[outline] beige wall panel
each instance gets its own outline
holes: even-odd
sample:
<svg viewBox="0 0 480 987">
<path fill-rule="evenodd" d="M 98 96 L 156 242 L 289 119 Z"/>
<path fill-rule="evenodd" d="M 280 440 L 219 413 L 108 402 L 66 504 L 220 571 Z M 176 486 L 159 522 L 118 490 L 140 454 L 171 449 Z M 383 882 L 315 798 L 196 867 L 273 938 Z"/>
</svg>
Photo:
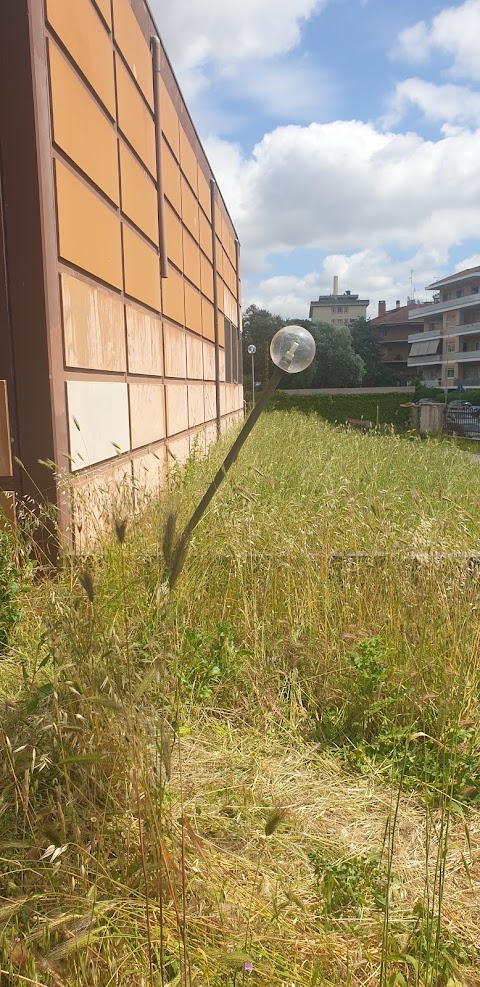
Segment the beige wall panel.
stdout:
<svg viewBox="0 0 480 987">
<path fill-rule="evenodd" d="M 184 228 L 183 233 L 183 269 L 186 277 L 198 287 L 200 287 L 200 251 L 197 243 Z"/>
<path fill-rule="evenodd" d="M 219 375 L 220 381 L 225 382 L 225 354 L 224 350 L 220 350 L 219 355 Z"/>
<path fill-rule="evenodd" d="M 133 460 L 133 471 L 136 494 L 137 506 L 143 500 L 153 496 L 160 490 L 164 489 L 166 485 L 166 457 L 167 455 L 165 446 L 159 446 L 156 450 L 143 456 L 137 457 Z"/>
<path fill-rule="evenodd" d="M 217 295 L 219 311 L 223 313 L 224 311 L 223 304 L 224 306 L 224 294 L 225 286 L 222 278 L 217 275 Z"/>
<path fill-rule="evenodd" d="M 187 282 L 185 282 L 185 325 L 192 331 L 202 335 L 202 298 L 199 292 L 195 289 Z"/>
<path fill-rule="evenodd" d="M 161 440 L 165 437 L 165 400 L 164 385 L 159 383 L 138 384 L 134 383 L 129 386 L 130 397 L 131 443 L 133 449 Z"/>
<path fill-rule="evenodd" d="M 237 286 L 236 273 L 229 260 L 225 255 L 224 266 L 224 279 L 229 289 L 234 297 L 236 298 L 237 292 Z"/>
<path fill-rule="evenodd" d="M 116 55 L 117 88 L 118 104 L 118 126 L 152 175 L 156 178 L 156 153 L 154 121 L 128 72 L 120 58 Z"/>
<path fill-rule="evenodd" d="M 162 292 L 163 314 L 174 321 L 179 323 L 185 326 L 185 307 L 184 284 L 183 278 L 170 266 L 168 278 L 162 280 Z"/>
<path fill-rule="evenodd" d="M 207 424 L 205 427 L 205 432 L 206 448 L 207 452 L 212 445 L 217 441 L 217 431 L 216 424 Z"/>
<path fill-rule="evenodd" d="M 162 143 L 162 160 L 163 178 L 164 194 L 179 215 L 182 213 L 181 194 L 181 175 L 179 167 L 175 159 L 164 141 Z"/>
<path fill-rule="evenodd" d="M 8 409 L 7 392 L 7 385 L 5 380 L 0 380 L 0 475 L 7 477 L 12 475 L 12 457 L 10 435 L 9 413 Z"/>
<path fill-rule="evenodd" d="M 102 14 L 109 26 L 111 26 L 111 5 L 110 0 L 95 0 L 96 3 Z"/>
<path fill-rule="evenodd" d="M 198 169 L 196 156 L 184 130 L 181 124 L 179 125 L 180 143 L 180 162 L 183 173 L 187 179 L 196 196 L 198 192 Z"/>
<path fill-rule="evenodd" d="M 186 370 L 187 366 L 186 345 L 186 334 L 184 330 L 165 324 L 164 330 L 165 342 L 165 376 L 175 378 L 185 378 L 187 374 Z"/>
<path fill-rule="evenodd" d="M 222 417 L 227 413 L 226 402 L 226 384 L 222 383 L 220 387 L 220 413 Z"/>
<path fill-rule="evenodd" d="M 129 0 L 113 0 L 114 28 L 115 39 L 133 75 L 152 109 L 154 105 L 153 86 L 153 68 L 151 52 L 141 30 Z"/>
<path fill-rule="evenodd" d="M 59 252 L 61 257 L 106 282 L 120 289 L 122 285 L 122 269 L 120 223 L 116 214 L 102 202 L 96 194 L 90 190 L 60 162 L 56 160 L 55 164 L 57 189 Z"/>
<path fill-rule="evenodd" d="M 215 380 L 215 346 L 205 340 L 203 341 L 203 356 L 204 380 Z"/>
<path fill-rule="evenodd" d="M 70 454 L 72 458 L 72 469 L 77 470 L 114 457 L 120 452 L 126 452 L 130 447 L 130 440 L 127 384 L 114 382 L 67 381 L 67 394 L 70 442 Z"/>
<path fill-rule="evenodd" d="M 46 0 L 46 13 L 48 21 L 111 115 L 115 118 L 115 94 L 113 60 L 113 54 L 110 39 L 101 20 L 89 0 Z"/>
<path fill-rule="evenodd" d="M 198 202 L 182 175 L 181 180 L 182 208 L 182 218 L 184 223 L 194 238 L 199 242 L 199 215 Z"/>
<path fill-rule="evenodd" d="M 205 256 L 201 253 L 201 291 L 213 302 L 214 295 L 213 290 L 213 269 L 211 264 Z"/>
<path fill-rule="evenodd" d="M 212 229 L 210 223 L 203 214 L 201 210 L 199 210 L 199 234 L 200 246 L 211 262 L 213 258 L 212 243 Z"/>
<path fill-rule="evenodd" d="M 186 375 L 188 379 L 196 379 L 203 380 L 204 376 L 203 361 L 203 343 L 202 339 L 194 337 L 186 333 L 186 340 L 187 359 L 186 370 Z"/>
<path fill-rule="evenodd" d="M 179 124 L 178 116 L 172 101 L 169 95 L 164 82 L 161 80 L 160 106 L 161 116 L 162 131 L 170 146 L 170 147 L 178 161 L 180 157 Z"/>
<path fill-rule="evenodd" d="M 215 384 L 205 384 L 204 387 L 205 411 L 205 421 L 211 421 L 216 419 L 216 391 Z"/>
<path fill-rule="evenodd" d="M 223 294 L 223 310 L 225 315 L 232 323 L 234 325 L 238 327 L 238 307 L 235 299 L 229 290 L 225 286 Z"/>
<path fill-rule="evenodd" d="M 211 222 L 211 197 L 210 186 L 201 169 L 199 164 L 197 165 L 198 179 L 198 197 L 201 207 Z"/>
<path fill-rule="evenodd" d="M 88 369 L 123 372 L 126 368 L 124 309 L 121 299 L 99 288 L 88 284 L 66 273 L 62 273 L 61 282 L 63 309 L 65 361 L 68 367 L 76 367 Z"/>
<path fill-rule="evenodd" d="M 73 523 L 76 552 L 89 551 L 105 539 L 105 535 L 111 534 L 114 528 L 114 518 L 130 517 L 133 507 L 132 470 L 130 462 L 105 465 L 72 480 L 73 506 Z"/>
<path fill-rule="evenodd" d="M 163 377 L 163 331 L 160 319 L 127 305 L 126 310 L 126 316 L 128 347 L 128 366 L 130 374 L 137 374 Z"/>
<path fill-rule="evenodd" d="M 122 210 L 134 224 L 138 226 L 155 244 L 159 244 L 158 219 L 158 205 L 157 192 L 154 184 L 148 173 L 139 163 L 132 153 L 124 143 L 120 140 L 120 170 Z"/>
<path fill-rule="evenodd" d="M 223 278 L 223 249 L 217 235 L 216 240 L 216 258 L 217 274 Z"/>
<path fill-rule="evenodd" d="M 243 412 L 244 402 L 243 386 L 240 383 L 235 390 L 235 407 Z"/>
<path fill-rule="evenodd" d="M 166 233 L 167 253 L 168 258 L 181 270 L 183 270 L 183 230 L 181 222 L 167 203 L 165 203 L 165 211 L 164 209 Z"/>
<path fill-rule="evenodd" d="M 188 429 L 188 393 L 186 384 L 165 384 L 166 396 L 166 416 L 167 432 L 168 436 L 173 436 Z"/>
<path fill-rule="evenodd" d="M 204 423 L 205 419 L 204 392 L 203 382 L 202 384 L 194 384 L 188 385 L 188 414 L 189 428 L 193 428 Z"/>
<path fill-rule="evenodd" d="M 125 277 L 125 292 L 129 295 L 156 310 L 160 311 L 160 276 L 159 261 L 157 251 L 146 243 L 140 236 L 124 225 L 123 230 Z"/>
<path fill-rule="evenodd" d="M 79 77 L 53 43 L 49 42 L 49 58 L 52 95 L 53 140 L 78 166 L 116 205 L 119 201 L 119 190 L 117 140 L 114 128 L 82 82 Z"/>
<path fill-rule="evenodd" d="M 202 333 L 205 338 L 214 341 L 215 337 L 214 320 L 214 307 L 203 297 L 201 301 L 202 315 Z"/>
<path fill-rule="evenodd" d="M 190 440 L 188 435 L 174 440 L 168 440 L 167 445 L 167 467 L 169 471 L 173 471 L 180 466 L 185 464 L 189 458 L 190 454 Z"/>
</svg>

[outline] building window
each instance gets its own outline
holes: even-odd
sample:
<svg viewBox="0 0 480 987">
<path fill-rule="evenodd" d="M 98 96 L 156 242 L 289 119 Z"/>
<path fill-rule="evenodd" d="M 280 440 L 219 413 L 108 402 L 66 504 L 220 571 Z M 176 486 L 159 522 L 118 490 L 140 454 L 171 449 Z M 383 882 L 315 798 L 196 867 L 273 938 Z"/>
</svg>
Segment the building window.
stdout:
<svg viewBox="0 0 480 987">
<path fill-rule="evenodd" d="M 345 314 L 346 313 L 348 313 L 349 309 L 349 307 L 348 306 L 344 307 Z"/>
<path fill-rule="evenodd" d="M 450 300 L 450 296 L 451 297 L 449 292 L 446 292 L 442 294 L 442 301 L 445 301 L 443 302 Z"/>
<path fill-rule="evenodd" d="M 452 368 L 448 368 L 447 371 L 447 378 L 451 379 L 452 378 L 454 377 L 454 369 Z"/>
<path fill-rule="evenodd" d="M 472 294 L 476 294 L 480 291 L 479 290 L 478 286 L 471 288 L 471 292 Z"/>
<path fill-rule="evenodd" d="M 447 352 L 451 353 L 455 351 L 455 344 L 453 343 L 448 343 L 447 346 Z"/>
<path fill-rule="evenodd" d="M 463 290 L 460 289 L 456 291 L 456 296 L 457 298 L 461 298 L 463 295 Z"/>
</svg>

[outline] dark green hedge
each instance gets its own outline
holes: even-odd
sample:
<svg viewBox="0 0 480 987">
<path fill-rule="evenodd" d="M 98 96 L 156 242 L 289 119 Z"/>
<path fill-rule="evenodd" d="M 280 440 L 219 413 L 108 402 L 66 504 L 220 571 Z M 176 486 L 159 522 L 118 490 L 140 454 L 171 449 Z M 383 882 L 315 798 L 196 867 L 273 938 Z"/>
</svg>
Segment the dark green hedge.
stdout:
<svg viewBox="0 0 480 987">
<path fill-rule="evenodd" d="M 465 389 L 460 395 L 457 390 L 453 389 L 448 392 L 448 402 L 461 399 L 469 402 L 475 405 L 480 405 L 480 389 Z M 416 391 L 414 400 L 418 400 L 422 398 L 428 398 L 442 402 L 444 401 L 444 390 L 440 389 L 433 389 L 420 386 Z"/>
<path fill-rule="evenodd" d="M 290 397 L 280 393 L 275 394 L 271 400 L 269 407 L 284 410 L 296 409 L 306 413 L 317 413 L 322 419 L 334 423 L 346 423 L 352 419 L 362 419 L 381 424 L 391 424 L 400 429 L 408 428 L 410 424 L 410 409 L 399 407 L 402 403 L 411 401 L 413 396 L 399 392 L 394 394 L 326 395 L 294 395 Z"/>
</svg>

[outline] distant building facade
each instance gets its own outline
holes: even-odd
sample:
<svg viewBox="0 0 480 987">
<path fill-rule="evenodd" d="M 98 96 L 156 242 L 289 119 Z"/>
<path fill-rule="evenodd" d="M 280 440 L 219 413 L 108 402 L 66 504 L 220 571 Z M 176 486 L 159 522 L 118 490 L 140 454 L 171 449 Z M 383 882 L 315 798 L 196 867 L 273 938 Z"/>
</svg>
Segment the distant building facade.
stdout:
<svg viewBox="0 0 480 987">
<path fill-rule="evenodd" d="M 398 300 L 395 308 L 387 311 L 385 301 L 379 301 L 378 306 L 378 316 L 369 321 L 378 329 L 378 336 L 383 362 L 393 370 L 407 373 L 408 361 L 410 345 L 408 340 L 411 333 L 410 313 L 414 311 L 419 314 L 422 306 L 410 300 L 404 307 Z M 421 326 L 418 322 L 418 332 Z"/>
<path fill-rule="evenodd" d="M 433 283 L 426 288 L 435 293 L 431 304 L 423 306 L 421 311 L 412 310 L 409 314 L 410 325 L 415 331 L 410 333 L 408 365 L 429 387 L 480 387 L 480 267 L 475 267 L 457 273 Z"/>
<path fill-rule="evenodd" d="M 349 290 L 339 295 L 338 286 L 338 277 L 334 277 L 333 292 L 329 295 L 319 296 L 318 300 L 312 301 L 310 305 L 309 318 L 315 322 L 324 322 L 339 328 L 341 326 L 348 326 L 350 322 L 360 318 L 366 318 L 367 309 L 370 304 L 369 300 L 361 299 L 358 294 L 352 294 Z"/>
</svg>

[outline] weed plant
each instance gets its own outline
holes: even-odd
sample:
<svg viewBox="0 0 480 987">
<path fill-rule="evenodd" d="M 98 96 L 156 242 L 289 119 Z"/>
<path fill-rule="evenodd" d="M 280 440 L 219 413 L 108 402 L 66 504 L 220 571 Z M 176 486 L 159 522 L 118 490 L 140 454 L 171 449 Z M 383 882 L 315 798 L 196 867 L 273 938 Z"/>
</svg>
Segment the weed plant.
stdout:
<svg viewBox="0 0 480 987">
<path fill-rule="evenodd" d="M 299 413 L 274 411 L 265 415 L 193 537 L 182 573 L 172 594 L 162 550 L 168 516 L 174 513 L 180 531 L 226 451 L 222 445 L 173 474 L 169 495 L 127 514 L 124 496 L 101 521 L 107 534 L 101 546 L 66 558 L 57 577 L 34 581 L 15 564 L 15 618 L 2 615 L 6 637 L 0 663 L 2 765 L 0 769 L 0 986 L 115 987 L 223 985 L 452 987 L 479 983 L 480 875 L 479 776 L 479 465 L 453 444 L 419 441 L 413 436 L 350 433 Z M 10 561 L 31 535 L 21 530 L 8 536 Z"/>
</svg>

